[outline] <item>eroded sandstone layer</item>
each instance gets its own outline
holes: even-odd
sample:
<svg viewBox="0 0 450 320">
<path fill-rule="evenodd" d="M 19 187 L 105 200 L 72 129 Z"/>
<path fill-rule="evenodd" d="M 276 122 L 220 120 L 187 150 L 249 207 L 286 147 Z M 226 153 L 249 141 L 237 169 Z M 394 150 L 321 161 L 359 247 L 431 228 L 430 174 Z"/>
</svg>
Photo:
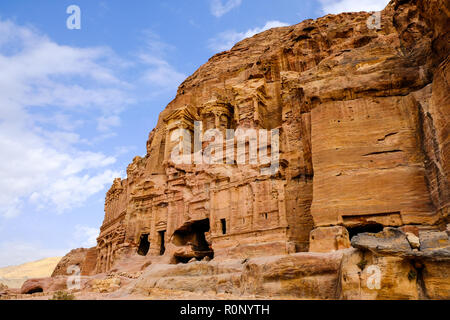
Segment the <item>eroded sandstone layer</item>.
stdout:
<svg viewBox="0 0 450 320">
<path fill-rule="evenodd" d="M 308 20 L 293 26 L 272 29 L 239 42 L 231 50 L 217 54 L 180 85 L 176 98 L 163 111 L 147 142 L 147 155 L 134 159 L 127 169 L 127 180 L 116 179 L 106 196 L 104 220 L 96 249 L 89 252 L 85 274 L 144 271 L 131 291 L 150 292 L 152 288 L 206 291 L 304 298 L 450 298 L 448 229 L 450 160 L 449 33 L 449 1 L 440 0 L 394 1 L 381 12 L 379 28 L 366 24 L 372 13 L 346 13 Z M 202 122 L 203 130 L 250 129 L 279 130 L 280 169 L 269 175 L 262 173 L 267 164 L 256 163 L 206 164 L 175 164 L 170 153 L 178 142 L 171 139 L 173 132 L 181 128 L 194 131 L 196 121 Z M 360 288 L 371 274 L 363 275 L 367 265 L 377 265 L 382 275 L 381 288 Z M 274 150 L 275 142 L 270 140 L 267 149 Z M 226 142 L 236 146 L 235 138 Z M 203 149 L 214 143 L 205 141 Z"/>
</svg>

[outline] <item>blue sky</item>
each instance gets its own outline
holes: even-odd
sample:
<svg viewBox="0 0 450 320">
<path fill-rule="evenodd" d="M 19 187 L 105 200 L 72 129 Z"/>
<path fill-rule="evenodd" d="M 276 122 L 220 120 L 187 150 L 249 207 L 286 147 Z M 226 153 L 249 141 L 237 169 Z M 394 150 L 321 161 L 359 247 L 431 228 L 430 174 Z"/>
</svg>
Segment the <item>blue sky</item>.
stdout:
<svg viewBox="0 0 450 320">
<path fill-rule="evenodd" d="M 345 11 L 380 10 L 387 4 L 388 0 L 199 0 L 135 1 L 51 0 L 20 0 L 0 2 L 0 152 L 2 160 L 0 164 L 0 267 L 64 254 L 73 248 L 93 246 L 103 219 L 103 207 L 104 195 L 115 177 L 125 177 L 126 167 L 136 155 L 144 155 L 148 134 L 155 125 L 159 114 L 175 95 L 177 86 L 215 53 L 228 49 L 239 40 L 268 28 L 299 23 L 303 20 Z M 73 3 L 81 8 L 81 30 L 68 30 L 66 8 Z"/>
</svg>

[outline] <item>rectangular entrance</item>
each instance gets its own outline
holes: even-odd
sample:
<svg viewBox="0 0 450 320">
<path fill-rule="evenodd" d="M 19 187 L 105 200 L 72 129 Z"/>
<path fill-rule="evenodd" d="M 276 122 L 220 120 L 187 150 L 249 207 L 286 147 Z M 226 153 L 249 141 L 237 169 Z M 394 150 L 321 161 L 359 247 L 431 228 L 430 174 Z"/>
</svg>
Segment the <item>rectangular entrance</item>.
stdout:
<svg viewBox="0 0 450 320">
<path fill-rule="evenodd" d="M 158 232 L 159 236 L 160 248 L 160 255 L 163 255 L 165 251 L 165 232 L 167 231 L 163 230 Z"/>
</svg>

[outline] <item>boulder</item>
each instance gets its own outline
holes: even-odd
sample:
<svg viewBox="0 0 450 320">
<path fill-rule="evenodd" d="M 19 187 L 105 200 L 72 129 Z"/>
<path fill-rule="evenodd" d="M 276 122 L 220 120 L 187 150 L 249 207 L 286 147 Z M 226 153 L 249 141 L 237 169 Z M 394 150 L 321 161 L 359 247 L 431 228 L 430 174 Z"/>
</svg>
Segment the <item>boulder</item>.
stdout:
<svg viewBox="0 0 450 320">
<path fill-rule="evenodd" d="M 90 249 L 81 248 L 72 250 L 62 258 L 55 268 L 51 276 L 53 277 L 60 276 L 67 276 L 73 274 L 74 270 L 72 269 L 75 267 L 79 267 L 81 272 L 82 266 L 87 254 Z"/>
<path fill-rule="evenodd" d="M 406 236 L 408 241 L 410 245 L 413 249 L 419 249 L 420 247 L 420 242 L 419 237 L 412 233 L 408 232 L 407 231 Z"/>
<path fill-rule="evenodd" d="M 422 251 L 429 250 L 433 250 L 441 248 L 446 249 L 450 249 L 450 242 L 448 233 L 444 231 L 440 232 L 441 231 L 421 231 L 419 236 L 420 240 L 420 250 Z"/>
<path fill-rule="evenodd" d="M 47 292 L 51 292 L 61 290 L 67 290 L 67 282 L 68 278 L 63 276 L 56 276 L 54 277 L 31 279 L 27 280 L 22 286 L 20 290 L 21 294 L 30 294 L 42 292 L 46 293 Z"/>
<path fill-rule="evenodd" d="M 310 236 L 309 252 L 329 252 L 348 248 L 352 247 L 349 238 L 349 234 L 346 228 L 341 226 L 334 226 L 332 227 L 320 227 L 315 229 L 311 231 Z"/>
<path fill-rule="evenodd" d="M 411 247 L 409 242 L 405 233 L 400 230 L 396 228 L 386 227 L 382 232 L 378 233 L 362 233 L 358 234 L 352 238 L 351 243 L 353 247 L 368 250 L 379 252 L 390 253 L 403 253 L 411 251 Z"/>
</svg>

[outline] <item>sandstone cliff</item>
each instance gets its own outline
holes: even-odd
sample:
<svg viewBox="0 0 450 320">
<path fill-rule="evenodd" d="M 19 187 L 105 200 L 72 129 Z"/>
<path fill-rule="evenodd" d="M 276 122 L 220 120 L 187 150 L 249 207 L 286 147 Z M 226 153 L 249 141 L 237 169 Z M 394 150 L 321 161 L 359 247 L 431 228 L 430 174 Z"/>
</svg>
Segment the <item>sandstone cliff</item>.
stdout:
<svg viewBox="0 0 450 320">
<path fill-rule="evenodd" d="M 346 13 L 303 22 L 295 26 L 273 29 L 243 40 L 228 51 L 217 54 L 179 86 L 178 95 L 161 114 L 157 126 L 149 135 L 147 155 L 143 158 L 137 156 L 127 170 L 128 178 L 123 181 L 117 180 L 107 195 L 105 206 L 105 221 L 99 241 L 99 269 L 104 258 L 108 270 L 117 250 L 139 244 L 142 236 L 148 237 L 150 254 L 159 255 L 162 241 L 167 244 L 176 232 L 195 227 L 194 223 L 208 219 L 209 240 L 215 256 L 235 254 L 232 248 L 239 246 L 236 255 L 242 254 L 249 245 L 249 255 L 256 250 L 255 243 L 261 244 L 263 252 L 284 253 L 308 250 L 310 231 L 315 228 L 339 225 L 350 229 L 368 224 L 383 226 L 421 225 L 444 227 L 448 219 L 449 190 L 448 185 L 449 168 L 447 159 L 449 155 L 448 128 L 449 103 L 448 90 L 448 5 L 443 1 L 393 1 L 381 13 L 380 28 L 368 28 L 369 13 Z M 205 165 L 175 165 L 170 158 L 170 152 L 175 144 L 171 139 L 171 131 L 183 127 L 192 129 L 194 120 L 202 121 L 204 128 L 251 128 L 280 130 L 280 170 L 270 176 L 259 175 L 257 164 Z M 111 238 L 110 233 L 115 233 L 115 249 L 108 249 L 102 242 Z"/>
<path fill-rule="evenodd" d="M 105 197 L 105 218 L 98 240 L 95 273 L 146 270 L 133 290 L 149 293 L 152 288 L 219 291 L 246 294 L 288 295 L 303 298 L 449 298 L 449 234 L 450 171 L 449 22 L 450 4 L 443 0 L 392 0 L 380 14 L 380 25 L 367 24 L 373 13 L 345 13 L 302 22 L 294 26 L 272 29 L 239 42 L 231 50 L 217 54 L 180 85 L 176 98 L 163 111 L 147 142 L 147 155 L 134 159 L 127 169 L 127 180 L 116 179 Z M 216 163 L 176 163 L 170 154 L 178 142 L 173 133 L 182 128 L 194 134 L 198 122 L 202 123 L 202 135 L 209 129 L 264 130 L 280 133 L 269 140 L 265 151 L 272 157 L 279 149 L 278 169 L 267 175 L 268 163 L 259 161 L 236 162 L 235 148 L 229 163 L 226 151 Z M 203 141 L 200 150 L 195 150 L 195 140 L 183 136 L 183 146 L 193 151 L 192 160 L 220 142 L 217 138 Z M 360 284 L 372 277 L 365 265 L 375 266 L 381 275 L 381 283 L 362 290 Z M 236 137 L 226 136 L 224 144 L 237 146 Z M 246 141 L 243 155 L 251 156 L 251 141 Z M 187 265 L 182 263 L 204 260 Z"/>
</svg>

